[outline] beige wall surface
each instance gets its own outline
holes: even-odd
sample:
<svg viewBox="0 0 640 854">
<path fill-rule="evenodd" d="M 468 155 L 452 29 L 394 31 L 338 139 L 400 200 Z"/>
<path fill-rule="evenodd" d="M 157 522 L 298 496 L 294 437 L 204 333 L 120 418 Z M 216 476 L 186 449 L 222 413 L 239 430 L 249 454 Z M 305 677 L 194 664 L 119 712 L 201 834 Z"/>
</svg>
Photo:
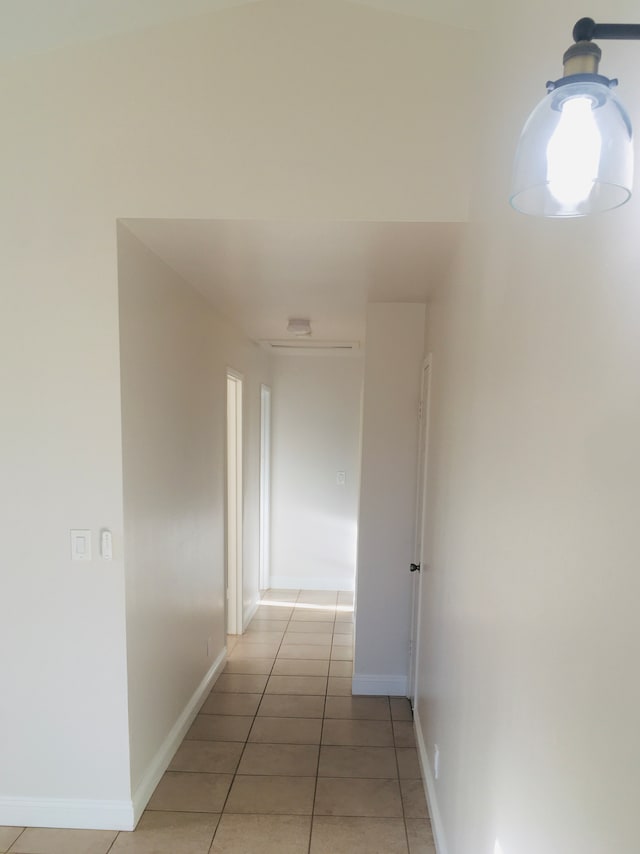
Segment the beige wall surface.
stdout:
<svg viewBox="0 0 640 854">
<path fill-rule="evenodd" d="M 268 354 L 222 323 L 204 299 L 121 226 L 118 233 L 121 351 L 125 558 L 127 625 L 128 692 L 132 785 L 134 794 L 162 744 L 208 671 L 225 648 L 224 466 L 226 410 L 226 367 L 231 363 L 244 370 L 246 410 L 254 409 L 260 381 L 268 381 Z M 247 478 L 253 486 L 245 501 L 244 514 L 248 521 L 245 549 L 247 599 L 257 600 L 257 500 L 253 484 L 257 481 L 256 452 L 259 428 L 254 416 L 246 422 Z"/>
<path fill-rule="evenodd" d="M 511 162 L 521 123 L 544 91 L 544 81 L 560 74 L 562 51 L 570 44 L 572 24 L 586 11 L 578 3 L 532 5 L 499 3 L 486 38 L 485 78 L 480 79 L 483 130 L 478 139 L 477 183 L 469 236 L 450 282 L 430 307 L 428 349 L 433 352 L 429 496 L 428 571 L 423 574 L 421 674 L 418 714 L 431 768 L 437 743 L 441 770 L 433 787 L 442 852 L 450 854 L 596 854 L 638 851 L 637 797 L 640 792 L 640 689 L 636 664 L 640 653 L 637 509 L 640 505 L 640 308 L 638 239 L 640 207 L 637 201 L 604 216 L 567 222 L 533 220 L 511 212 L 507 202 Z M 637 124 L 640 118 L 638 45 L 603 43 L 603 72 L 621 77 L 620 92 Z M 599 20 L 637 20 L 637 7 L 614 1 L 588 10 Z"/>
<path fill-rule="evenodd" d="M 433 787 L 443 854 L 636 854 L 638 842 L 639 740 L 637 516 L 640 501 L 638 241 L 640 210 L 637 202 L 593 222 L 542 223 L 519 218 L 506 208 L 511 161 L 520 123 L 559 67 L 574 21 L 587 12 L 602 20 L 637 20 L 637 3 L 599 0 L 587 11 L 579 2 L 487 3 L 482 62 L 470 68 L 471 36 L 453 29 L 337 2 L 277 0 L 4 65 L 0 92 L 5 170 L 0 205 L 2 420 L 2 643 L 0 726 L 5 738 L 0 766 L 0 823 L 14 823 L 16 802 L 67 804 L 82 800 L 116 805 L 130 800 L 116 235 L 117 217 L 284 218 L 452 221 L 467 217 L 470 145 L 477 155 L 472 227 L 450 284 L 432 307 L 428 346 L 434 353 L 429 499 L 429 570 L 424 577 L 419 722 L 430 760 L 440 747 L 440 777 Z M 397 592 L 386 646 L 362 668 L 367 675 L 406 673 L 408 589 Z M 603 73 L 622 78 L 620 93 L 638 124 L 640 80 L 637 44 L 606 45 Z M 69 528 L 114 531 L 113 562 L 70 563 Z M 196 621 L 191 679 L 206 666 L 200 640 L 215 607 Z M 137 773 L 154 748 L 136 741 Z M 358 625 L 356 667 L 361 659 L 368 628 Z M 161 733 L 176 697 L 165 697 Z M 257 422 L 257 399 L 247 417 Z"/>
<path fill-rule="evenodd" d="M 127 627 L 128 688 L 132 785 L 135 791 L 151 760 L 208 669 L 207 638 L 212 635 L 214 659 L 225 646 L 223 462 L 224 458 L 225 364 L 215 357 L 215 316 L 206 302 L 121 226 L 118 235 L 124 506 L 124 527 Z"/>
<path fill-rule="evenodd" d="M 0 314 L 2 408 L 0 494 L 3 553 L 0 577 L 0 625 L 2 698 L 0 702 L 0 731 L 4 732 L 0 770 L 0 823 L 15 824 L 35 820 L 32 799 L 46 812 L 46 822 L 79 820 L 66 817 L 67 799 L 100 802 L 116 810 L 130 798 L 126 679 L 115 229 L 89 213 L 87 220 L 54 209 L 64 202 L 32 163 L 22 161 L 18 148 L 10 158 L 17 165 L 11 180 L 5 173 L 0 258 L 3 309 Z M 69 530 L 89 529 L 93 536 L 93 561 L 71 562 Z M 114 560 L 103 562 L 98 553 L 98 533 L 104 527 L 114 533 Z"/>
<path fill-rule="evenodd" d="M 3 378 L 2 470 L 0 478 L 3 536 L 2 602 L 12 603 L 0 622 L 2 648 L 16 651 L 2 661 L 3 694 L 13 700 L 0 706 L 0 729 L 13 735 L 0 765 L 0 797 L 128 800 L 129 792 L 116 237 L 117 217 L 461 220 L 467 215 L 466 66 L 448 60 L 471 40 L 451 28 L 332 0 L 313 2 L 275 0 L 3 64 L 0 94 L 5 169 L 0 204 L 0 277 L 3 293 L 0 332 Z M 105 527 L 114 532 L 114 561 L 76 564 L 69 561 L 69 529 Z M 446 88 L 432 73 L 436 66 L 448 67 Z M 11 816 L 0 809 L 0 823 Z"/>
<path fill-rule="evenodd" d="M 272 500 L 271 586 L 278 588 L 334 589 L 353 590 L 355 581 L 358 500 L 360 475 L 360 439 L 363 360 L 360 356 L 303 356 L 276 357 L 273 370 Z M 343 486 L 337 483 L 337 471 L 346 473 Z"/>
</svg>

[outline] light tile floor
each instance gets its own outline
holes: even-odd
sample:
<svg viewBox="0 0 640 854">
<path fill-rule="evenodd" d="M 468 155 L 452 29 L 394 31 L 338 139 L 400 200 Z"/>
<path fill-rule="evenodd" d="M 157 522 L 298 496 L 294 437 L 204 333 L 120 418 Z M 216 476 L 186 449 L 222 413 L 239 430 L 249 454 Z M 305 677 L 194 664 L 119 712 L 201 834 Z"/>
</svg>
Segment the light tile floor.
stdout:
<svg viewBox="0 0 640 854">
<path fill-rule="evenodd" d="M 229 639 L 229 658 L 225 668 L 154 793 L 135 832 L 124 832 L 0 827 L 0 851 L 15 854 L 435 854 L 414 740 L 411 710 L 405 698 L 351 697 L 353 626 L 353 595 L 342 591 L 267 591 L 246 633 Z"/>
</svg>

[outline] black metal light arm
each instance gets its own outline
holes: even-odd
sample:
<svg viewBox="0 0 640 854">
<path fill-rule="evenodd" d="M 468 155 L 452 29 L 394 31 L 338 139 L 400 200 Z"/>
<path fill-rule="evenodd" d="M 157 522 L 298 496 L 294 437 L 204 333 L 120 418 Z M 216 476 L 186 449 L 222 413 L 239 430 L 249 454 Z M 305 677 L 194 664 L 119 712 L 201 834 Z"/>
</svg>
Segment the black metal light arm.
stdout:
<svg viewBox="0 0 640 854">
<path fill-rule="evenodd" d="M 584 41 L 591 41 L 592 39 L 619 40 L 640 40 L 640 24 L 597 24 L 592 18 L 582 18 L 575 25 L 573 31 L 573 37 L 575 42 Z"/>
</svg>

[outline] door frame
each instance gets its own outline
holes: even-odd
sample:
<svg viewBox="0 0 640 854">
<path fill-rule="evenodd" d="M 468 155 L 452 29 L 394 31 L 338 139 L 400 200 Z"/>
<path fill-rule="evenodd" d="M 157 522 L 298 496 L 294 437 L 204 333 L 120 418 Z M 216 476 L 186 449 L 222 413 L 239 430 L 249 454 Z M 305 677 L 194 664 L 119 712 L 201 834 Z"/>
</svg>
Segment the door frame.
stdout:
<svg viewBox="0 0 640 854">
<path fill-rule="evenodd" d="M 422 363 L 419 408 L 418 475 L 416 487 L 416 515 L 415 520 L 413 562 L 421 567 L 420 571 L 412 572 L 412 603 L 408 695 L 414 709 L 418 698 L 420 640 L 421 623 L 422 587 L 423 575 L 428 568 L 424 561 L 425 547 L 426 498 L 427 494 L 428 469 L 429 420 L 432 371 L 432 355 L 428 354 Z"/>
<path fill-rule="evenodd" d="M 243 475 L 243 375 L 231 368 L 227 368 L 226 373 L 226 547 L 226 598 L 227 614 L 226 625 L 228 634 L 242 634 L 243 628 L 243 508 L 244 504 Z"/>
<path fill-rule="evenodd" d="M 263 383 L 260 389 L 260 399 L 261 403 L 260 414 L 260 510 L 259 537 L 259 585 L 262 592 L 270 587 L 270 524 L 271 508 L 270 504 L 271 486 L 271 387 Z"/>
</svg>

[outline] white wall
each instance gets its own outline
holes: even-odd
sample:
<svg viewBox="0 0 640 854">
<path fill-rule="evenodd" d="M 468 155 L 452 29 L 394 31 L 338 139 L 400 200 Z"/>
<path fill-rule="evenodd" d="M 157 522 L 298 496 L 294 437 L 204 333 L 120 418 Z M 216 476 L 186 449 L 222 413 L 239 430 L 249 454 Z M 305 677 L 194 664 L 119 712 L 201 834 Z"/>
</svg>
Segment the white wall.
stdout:
<svg viewBox="0 0 640 854">
<path fill-rule="evenodd" d="M 12 735 L 0 765 L 0 824 L 16 819 L 12 797 L 127 801 L 130 797 L 127 718 L 116 223 L 118 217 L 461 220 L 467 213 L 466 49 L 472 38 L 450 28 L 336 1 L 269 0 L 188 21 L 3 64 L 0 96 L 5 172 L 0 203 L 0 278 L 3 294 L 0 328 L 3 403 L 0 486 L 3 535 L 2 603 L 9 603 L 0 621 L 0 643 L 13 654 L 2 657 L 0 682 L 6 702 L 0 703 L 0 730 Z M 112 563 L 72 564 L 69 559 L 69 528 L 113 529 L 116 549 Z M 28 822 L 52 823 L 51 813 L 41 803 Z M 432 72 L 435 67 L 448 68 L 446 88 Z M 79 809 L 65 823 L 82 822 Z M 448 133 L 433 134 L 436 123 Z"/>
<path fill-rule="evenodd" d="M 364 374 L 362 460 L 357 569 L 356 626 L 353 693 L 406 695 L 409 657 L 411 575 L 408 567 L 413 558 L 418 450 L 418 412 L 425 329 L 425 306 L 416 304 L 390 304 L 376 303 L 367 307 L 367 339 Z"/>
<path fill-rule="evenodd" d="M 429 348 L 433 351 L 428 570 L 423 576 L 423 638 L 419 719 L 431 765 L 435 743 L 440 749 L 440 778 L 431 784 L 442 852 L 450 854 L 596 854 L 638 851 L 637 795 L 640 790 L 640 683 L 636 676 L 640 647 L 637 509 L 640 505 L 640 369 L 639 201 L 604 216 L 572 222 L 538 221 L 511 213 L 507 200 L 512 158 L 521 123 L 544 91 L 544 82 L 561 72 L 561 54 L 571 41 L 571 26 L 586 11 L 579 3 L 554 4 L 545 0 L 534 6 L 499 2 L 483 63 L 492 85 L 478 81 L 483 117 L 479 139 L 474 221 L 450 284 L 430 308 Z M 603 73 L 621 76 L 620 91 L 637 125 L 640 116 L 638 45 L 603 43 Z M 597 20 L 637 20 L 637 5 L 615 2 L 589 9 Z"/>
<path fill-rule="evenodd" d="M 268 354 L 224 325 L 204 299 L 135 238 L 123 225 L 118 232 L 120 310 L 128 687 L 132 787 L 135 799 L 145 801 L 189 722 L 183 710 L 194 711 L 218 665 L 223 661 L 225 646 L 224 466 L 226 410 L 226 367 L 229 360 L 245 369 L 247 409 L 254 408 L 259 382 L 268 380 Z M 257 539 L 254 521 L 257 514 L 255 448 L 258 441 L 258 424 L 250 418 L 245 430 L 245 445 L 249 450 L 246 477 L 251 486 L 244 509 L 250 520 L 244 547 L 247 560 L 247 597 L 255 603 Z"/>
<path fill-rule="evenodd" d="M 280 356 L 274 360 L 272 406 L 272 519 L 271 586 L 275 588 L 328 589 L 354 590 L 355 573 L 360 457 L 360 434 L 362 379 L 362 358 L 358 356 L 302 356 Z M 345 471 L 345 485 L 337 485 L 337 471 Z"/>
<path fill-rule="evenodd" d="M 223 472 L 225 411 L 225 371 L 212 334 L 216 325 L 211 307 L 122 226 L 118 228 L 124 505 L 124 527 L 127 627 L 128 688 L 132 786 L 135 794 L 154 757 L 210 667 L 225 646 L 225 595 Z M 207 658 L 207 637 L 213 638 L 212 659 Z"/>
<path fill-rule="evenodd" d="M 37 109 L 20 86 L 11 103 L 11 129 L 5 138 L 16 168 L 1 202 L 0 257 L 3 309 L 0 313 L 0 363 L 2 394 L 0 485 L 2 558 L 0 576 L 0 660 L 2 756 L 0 763 L 0 825 L 124 827 L 131 820 L 125 630 L 115 228 L 91 208 L 84 219 L 68 200 L 73 193 L 56 174 L 69 164 L 68 153 L 54 166 L 55 153 L 45 153 L 47 133 L 42 125 L 31 134 L 28 113 Z M 90 562 L 71 562 L 69 530 L 73 528 L 92 530 L 94 559 Z M 114 531 L 114 558 L 109 563 L 98 558 L 97 541 L 102 527 Z M 6 88 L 1 97 L 7 106 Z"/>
</svg>

